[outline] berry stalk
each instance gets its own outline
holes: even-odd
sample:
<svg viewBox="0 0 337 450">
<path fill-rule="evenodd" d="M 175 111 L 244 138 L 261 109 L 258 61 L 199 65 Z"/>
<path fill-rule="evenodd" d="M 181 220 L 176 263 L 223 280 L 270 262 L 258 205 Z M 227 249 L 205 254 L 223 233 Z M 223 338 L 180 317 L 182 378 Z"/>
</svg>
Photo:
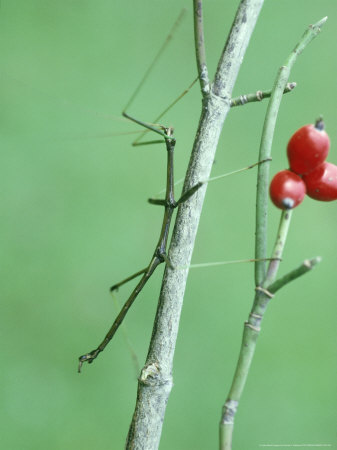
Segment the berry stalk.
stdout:
<svg viewBox="0 0 337 450">
<path fill-rule="evenodd" d="M 288 81 L 289 75 L 292 68 L 298 57 L 309 43 L 320 33 L 322 27 L 327 20 L 327 16 L 315 24 L 309 26 L 296 46 L 280 69 L 276 78 L 271 97 L 269 102 L 262 133 L 258 160 L 263 160 L 271 157 L 271 149 L 275 126 L 282 95 Z M 256 227 L 255 250 L 255 258 L 262 261 L 256 263 L 255 268 L 255 280 L 256 286 L 261 286 L 266 275 L 266 264 L 264 260 L 267 256 L 267 217 L 268 195 L 269 171 L 269 163 L 258 167 L 258 180 L 256 210 Z"/>
<path fill-rule="evenodd" d="M 238 361 L 231 388 L 223 408 L 219 431 L 220 443 L 220 450 L 232 450 L 232 438 L 235 416 L 248 375 L 250 367 L 255 351 L 258 336 L 260 332 L 260 325 L 269 302 L 273 295 L 268 289 L 270 283 L 273 283 L 276 278 L 290 223 L 291 211 L 283 210 L 273 254 L 275 258 L 270 264 L 267 271 L 265 260 L 256 262 L 255 271 L 256 294 L 251 312 L 244 326 L 242 343 Z M 268 106 L 261 139 L 260 151 L 258 160 L 270 159 L 273 136 L 280 103 L 292 67 L 298 56 L 304 49 L 320 32 L 320 28 L 328 18 L 324 19 L 309 27 L 287 59 L 284 66 L 279 69 Z M 269 162 L 259 166 L 257 192 L 255 258 L 259 260 L 267 257 L 267 218 L 269 171 Z M 299 275 L 306 272 L 299 272 Z M 289 277 L 288 281 L 294 278 Z"/>
</svg>

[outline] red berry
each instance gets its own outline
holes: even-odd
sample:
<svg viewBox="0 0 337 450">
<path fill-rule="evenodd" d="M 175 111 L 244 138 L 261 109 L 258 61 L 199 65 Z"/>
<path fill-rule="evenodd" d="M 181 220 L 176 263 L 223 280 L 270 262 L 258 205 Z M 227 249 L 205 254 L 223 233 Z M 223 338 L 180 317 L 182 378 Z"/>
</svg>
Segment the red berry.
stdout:
<svg viewBox="0 0 337 450">
<path fill-rule="evenodd" d="M 302 202 L 305 196 L 306 192 L 306 187 L 302 179 L 298 175 L 294 173 L 289 170 L 284 170 L 277 173 L 274 177 L 271 182 L 269 191 L 271 199 L 275 206 L 281 209 L 285 210 L 294 208 Z"/>
<path fill-rule="evenodd" d="M 337 199 L 337 166 L 328 162 L 324 162 L 324 163 L 308 174 L 302 177 L 304 182 L 306 183 L 307 193 L 311 198 L 322 201 L 332 201 Z"/>
<path fill-rule="evenodd" d="M 324 162 L 328 154 L 330 146 L 330 140 L 328 135 L 324 129 L 324 123 L 321 118 L 316 121 L 315 125 L 306 125 L 297 130 L 290 139 L 287 148 L 287 152 L 290 168 L 290 169 L 298 174 L 306 174 L 313 170 Z"/>
</svg>

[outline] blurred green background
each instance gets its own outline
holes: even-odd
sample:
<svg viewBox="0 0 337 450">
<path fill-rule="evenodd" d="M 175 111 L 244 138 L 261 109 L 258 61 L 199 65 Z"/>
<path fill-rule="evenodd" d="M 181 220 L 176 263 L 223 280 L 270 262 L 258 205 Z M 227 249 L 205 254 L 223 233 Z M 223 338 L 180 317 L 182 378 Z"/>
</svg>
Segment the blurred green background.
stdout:
<svg viewBox="0 0 337 450">
<path fill-rule="evenodd" d="M 160 146 L 133 148 L 130 144 L 132 136 L 110 134 L 137 130 L 137 126 L 116 120 L 184 5 L 188 8 L 187 16 L 129 113 L 150 121 L 197 77 L 194 57 L 191 2 L 156 0 L 147 2 L 114 0 L 2 0 L 0 9 L 1 99 L 1 286 L 2 296 L 1 331 L 1 441 L 4 449 L 122 449 L 133 411 L 137 384 L 135 369 L 123 332 L 119 332 L 109 347 L 94 364 L 77 373 L 77 357 L 98 345 L 117 312 L 108 291 L 109 286 L 148 264 L 159 232 L 162 212 L 145 201 L 165 186 L 165 148 Z M 337 203 L 320 203 L 307 198 L 295 213 L 280 273 L 285 273 L 309 257 L 323 256 L 319 268 L 280 291 L 268 310 L 249 378 L 236 419 L 234 444 L 236 449 L 258 449 L 261 444 L 336 444 L 336 323 Z M 218 424 L 237 359 L 243 324 L 249 311 L 254 291 L 252 264 L 190 270 L 175 358 L 174 387 L 169 401 L 160 448 L 164 450 L 200 450 L 217 448 Z M 266 0 L 236 84 L 234 95 L 271 88 L 277 70 L 309 24 L 329 15 L 323 31 L 298 60 L 290 77 L 299 86 L 283 100 L 274 137 L 272 174 L 286 167 L 285 146 L 293 131 L 323 114 L 332 143 L 329 160 L 337 164 L 336 89 L 337 1 L 284 0 L 280 2 Z M 254 218 L 256 171 L 252 170 L 209 185 L 193 258 L 193 263 L 250 258 L 254 251 Z M 234 109 L 227 118 L 213 170 L 214 176 L 255 162 L 267 102 Z M 197 85 L 162 121 L 176 129 L 176 179 L 184 176 L 202 103 Z M 142 366 L 145 361 L 163 268 L 159 269 L 134 305 L 125 322 L 128 336 Z M 205 29 L 209 70 L 213 74 L 239 1 L 214 0 L 205 2 Z M 271 250 L 280 213 L 270 204 L 269 244 Z M 130 293 L 131 285 L 119 289 L 118 300 L 122 303 Z"/>
</svg>

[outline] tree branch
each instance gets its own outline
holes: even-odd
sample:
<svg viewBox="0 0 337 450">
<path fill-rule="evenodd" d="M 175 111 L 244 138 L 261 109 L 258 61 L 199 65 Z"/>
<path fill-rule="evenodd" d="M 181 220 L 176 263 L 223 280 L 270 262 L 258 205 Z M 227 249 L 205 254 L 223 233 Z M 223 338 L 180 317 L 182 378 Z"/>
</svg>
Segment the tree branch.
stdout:
<svg viewBox="0 0 337 450">
<path fill-rule="evenodd" d="M 202 7 L 202 0 L 193 0 L 194 10 L 194 33 L 195 41 L 196 59 L 199 77 L 202 94 L 204 96 L 208 95 L 210 90 L 210 86 L 207 66 L 206 59 L 205 44 L 204 39 L 203 14 Z"/>
<path fill-rule="evenodd" d="M 227 100 L 231 98 L 231 94 L 236 78 L 232 76 L 233 73 L 237 73 L 242 63 L 247 46 L 246 36 L 251 34 L 255 25 L 264 1 L 258 0 L 241 0 L 238 10 L 222 54 L 219 61 L 213 85 L 213 91 L 214 95 L 221 97 Z"/>
<path fill-rule="evenodd" d="M 158 448 L 166 406 L 172 386 L 172 371 L 173 359 L 188 270 L 176 270 L 166 267 L 163 280 L 154 327 L 147 359 L 139 380 L 136 406 L 126 444 L 127 449 L 138 450 L 142 449 L 153 450 Z M 264 0 L 241 0 L 227 43 L 220 60 L 214 82 L 209 94 L 204 99 L 202 112 L 184 184 L 183 192 L 187 191 L 200 181 L 209 178 L 219 138 L 224 121 L 230 108 L 231 93 L 236 80 L 241 63 Z M 169 251 L 169 257 L 174 267 L 189 267 L 206 190 L 205 184 L 197 193 L 186 202 L 180 205 L 177 216 Z"/>
<path fill-rule="evenodd" d="M 284 286 L 294 280 L 312 270 L 315 266 L 321 262 L 321 257 L 316 257 L 310 260 L 306 260 L 297 268 L 287 273 L 287 274 L 275 281 L 267 287 L 268 291 L 273 294 L 275 293 Z"/>
</svg>

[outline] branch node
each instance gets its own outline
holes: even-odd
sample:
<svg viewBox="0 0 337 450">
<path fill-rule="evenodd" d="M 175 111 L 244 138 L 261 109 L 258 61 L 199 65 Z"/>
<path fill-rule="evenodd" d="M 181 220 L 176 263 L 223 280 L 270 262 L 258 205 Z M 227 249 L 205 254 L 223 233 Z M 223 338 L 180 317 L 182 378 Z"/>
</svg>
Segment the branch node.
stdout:
<svg viewBox="0 0 337 450">
<path fill-rule="evenodd" d="M 241 95 L 240 98 L 240 103 L 243 105 L 247 103 L 248 101 L 247 95 Z"/>
<path fill-rule="evenodd" d="M 263 92 L 260 90 L 256 92 L 256 96 L 259 101 L 262 101 L 263 99 Z"/>
<path fill-rule="evenodd" d="M 210 87 L 208 75 L 208 72 L 206 64 L 203 64 L 201 70 L 200 76 L 199 77 L 202 87 L 202 92 L 204 95 L 208 95 L 210 91 Z"/>
<path fill-rule="evenodd" d="M 271 293 L 271 292 L 264 288 L 260 286 L 255 287 L 255 290 L 258 291 L 259 291 L 263 293 L 270 298 L 273 298 L 274 296 L 275 295 Z M 278 259 L 280 258 L 276 258 L 274 259 Z"/>
<path fill-rule="evenodd" d="M 222 424 L 233 425 L 234 423 L 234 417 L 236 413 L 239 402 L 235 400 L 228 399 L 225 403 L 223 409 L 223 414 L 221 422 Z"/>
<path fill-rule="evenodd" d="M 268 284 L 268 290 L 273 293 L 274 293 L 290 282 L 310 271 L 319 263 L 321 262 L 321 257 L 316 257 L 314 258 L 305 260 L 299 267 L 292 270 L 282 277 L 278 279 L 271 284 Z"/>
<path fill-rule="evenodd" d="M 257 314 L 253 313 L 250 313 L 250 317 L 255 318 L 261 320 L 262 320 L 262 315 Z"/>
<path fill-rule="evenodd" d="M 260 327 L 256 327 L 249 323 L 250 322 L 245 322 L 245 327 L 247 327 L 257 332 L 260 332 L 261 328 Z"/>
<path fill-rule="evenodd" d="M 286 88 L 287 89 L 291 90 L 290 91 L 294 89 L 297 85 L 297 83 L 295 82 L 290 82 L 292 83 L 287 83 Z"/>
<path fill-rule="evenodd" d="M 147 365 L 142 369 L 139 379 L 139 382 L 146 386 L 157 386 L 169 384 L 173 380 L 166 378 L 165 379 L 162 375 L 158 361 Z"/>
</svg>

